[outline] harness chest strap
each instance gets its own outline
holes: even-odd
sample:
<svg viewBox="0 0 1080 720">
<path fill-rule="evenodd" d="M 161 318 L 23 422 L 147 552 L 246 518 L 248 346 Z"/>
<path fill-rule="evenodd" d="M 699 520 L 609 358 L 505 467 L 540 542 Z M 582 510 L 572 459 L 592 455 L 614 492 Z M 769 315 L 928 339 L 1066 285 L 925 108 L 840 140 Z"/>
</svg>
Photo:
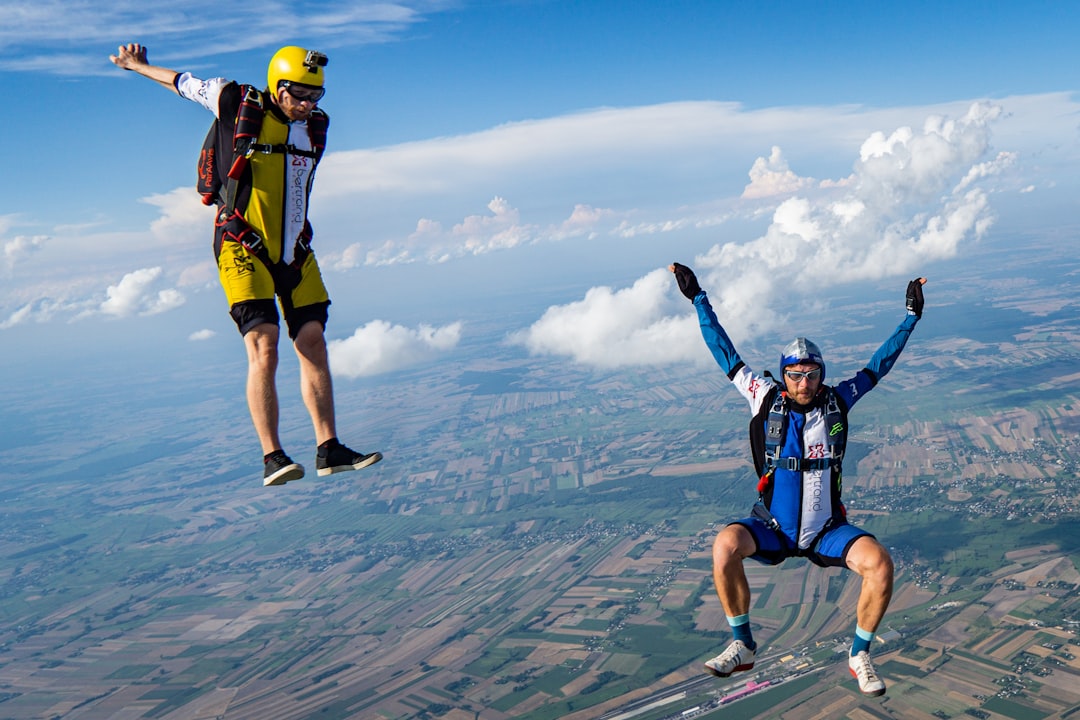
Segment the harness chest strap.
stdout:
<svg viewBox="0 0 1080 720">
<path fill-rule="evenodd" d="M 243 157 L 246 159 L 255 153 L 271 154 L 274 153 L 286 153 L 297 156 L 301 156 L 314 159 L 320 155 L 314 150 L 303 150 L 291 144 L 271 144 L 251 143 Z"/>
<path fill-rule="evenodd" d="M 835 391 L 828 387 L 825 405 L 825 420 L 829 438 L 828 443 L 830 458 L 812 458 L 780 457 L 781 448 L 786 431 L 788 416 L 790 412 L 790 401 L 785 392 L 781 391 L 777 392 L 769 412 L 765 435 L 765 457 L 766 471 L 763 475 L 759 484 L 759 491 L 763 491 L 771 479 L 773 472 L 778 468 L 796 472 L 802 471 L 823 470 L 840 466 L 846 447 L 846 424 Z"/>
<path fill-rule="evenodd" d="M 266 112 L 263 94 L 253 86 L 247 86 L 242 100 L 238 108 L 234 126 L 232 153 L 233 160 L 225 180 L 218 217 L 218 225 L 232 224 L 236 230 L 233 234 L 239 242 L 268 267 L 274 266 L 261 237 L 249 227 L 236 206 L 240 183 L 252 155 L 257 152 L 265 154 L 284 153 L 311 158 L 318 164 L 325 149 L 328 122 L 325 113 L 316 109 L 309 117 L 307 125 L 312 150 L 303 150 L 290 143 L 269 144 L 256 142 L 261 131 Z M 296 239 L 297 251 L 293 264 L 299 266 L 310 251 L 311 245 L 310 225 L 305 223 L 304 232 Z"/>
<path fill-rule="evenodd" d="M 777 468 L 797 472 L 835 468 L 839 474 L 846 446 L 847 433 L 845 412 L 834 388 L 827 386 L 823 411 L 830 457 L 820 458 L 779 457 L 787 429 L 787 423 L 790 410 L 790 401 L 785 392 L 777 391 L 770 408 L 765 429 L 764 471 L 758 483 L 759 500 L 753 508 L 752 515 L 760 519 L 773 530 L 782 534 L 780 525 L 767 506 L 766 497 Z M 805 551 L 797 550 L 796 554 L 803 555 L 813 549 L 819 540 L 838 521 L 835 515 L 827 520 Z M 847 515 L 843 504 L 838 502 L 840 516 Z M 760 415 L 757 420 L 760 424 Z"/>
</svg>

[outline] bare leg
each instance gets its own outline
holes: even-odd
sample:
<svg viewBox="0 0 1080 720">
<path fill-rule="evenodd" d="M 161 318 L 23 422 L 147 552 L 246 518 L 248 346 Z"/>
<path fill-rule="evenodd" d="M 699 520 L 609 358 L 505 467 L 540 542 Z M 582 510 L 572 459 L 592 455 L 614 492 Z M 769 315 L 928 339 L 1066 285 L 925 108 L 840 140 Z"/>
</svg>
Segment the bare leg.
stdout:
<svg viewBox="0 0 1080 720">
<path fill-rule="evenodd" d="M 856 540 L 847 553 L 847 566 L 861 576 L 861 587 L 857 607 L 857 624 L 864 632 L 875 633 L 891 600 L 894 568 L 891 558 L 885 548 L 872 537 L 864 536 Z M 869 697 L 876 697 L 886 693 L 886 685 L 878 675 L 870 660 L 868 648 L 863 645 L 868 639 L 864 636 L 857 636 L 852 647 L 853 654 L 848 661 L 849 672 L 858 681 L 860 692 Z"/>
<path fill-rule="evenodd" d="M 753 554 L 755 547 L 753 537 L 747 529 L 740 525 L 729 525 L 719 532 L 714 542 L 713 551 L 713 574 L 716 590 L 726 614 L 730 617 L 737 617 L 748 613 L 751 599 L 750 589 L 743 565 L 743 560 Z"/>
<path fill-rule="evenodd" d="M 873 537 L 864 536 L 856 540 L 849 550 L 846 558 L 847 566 L 863 578 L 857 608 L 857 625 L 868 632 L 876 632 L 891 600 L 893 585 L 894 566 L 890 556 L 885 548 Z"/>
<path fill-rule="evenodd" d="M 728 619 L 734 637 L 732 643 L 717 656 L 705 662 L 705 670 L 715 676 L 725 678 L 737 672 L 744 672 L 753 668 L 755 661 L 754 643 L 748 620 L 748 616 L 751 594 L 742 561 L 755 551 L 755 543 L 750 531 L 740 525 L 729 525 L 718 533 L 713 545 L 713 575 L 717 593 Z"/>
<path fill-rule="evenodd" d="M 265 323 L 254 327 L 243 336 L 248 358 L 248 371 L 246 389 L 246 395 L 252 420 L 264 454 L 268 454 L 281 448 L 278 432 L 279 407 L 275 381 L 278 362 L 277 347 L 279 329 L 275 324 Z"/>
<path fill-rule="evenodd" d="M 317 445 L 337 436 L 331 374 L 329 369 L 327 348 L 322 326 L 319 322 L 312 321 L 303 325 L 294 342 L 294 348 L 299 359 L 301 392 L 306 407 L 312 419 Z"/>
</svg>

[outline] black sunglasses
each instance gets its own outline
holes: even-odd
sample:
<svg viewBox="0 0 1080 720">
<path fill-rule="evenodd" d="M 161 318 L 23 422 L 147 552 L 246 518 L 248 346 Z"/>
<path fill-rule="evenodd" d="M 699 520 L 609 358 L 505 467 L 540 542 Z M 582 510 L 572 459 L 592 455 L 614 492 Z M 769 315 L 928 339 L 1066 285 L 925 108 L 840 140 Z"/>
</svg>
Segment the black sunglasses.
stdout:
<svg viewBox="0 0 1080 720">
<path fill-rule="evenodd" d="M 279 87 L 284 88 L 288 94 L 298 101 L 303 102 L 317 103 L 325 94 L 325 88 L 307 85 L 284 80 L 279 82 Z"/>
</svg>

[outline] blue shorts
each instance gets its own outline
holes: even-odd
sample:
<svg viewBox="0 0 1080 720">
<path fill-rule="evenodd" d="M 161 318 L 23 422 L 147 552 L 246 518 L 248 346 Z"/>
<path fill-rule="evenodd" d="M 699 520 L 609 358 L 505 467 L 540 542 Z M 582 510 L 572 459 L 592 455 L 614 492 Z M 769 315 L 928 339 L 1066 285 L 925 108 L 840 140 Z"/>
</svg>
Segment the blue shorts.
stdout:
<svg viewBox="0 0 1080 720">
<path fill-rule="evenodd" d="M 751 558 L 764 564 L 775 565 L 790 557 L 805 557 L 815 564 L 822 567 L 846 567 L 846 555 L 852 544 L 861 537 L 867 536 L 873 538 L 872 534 L 842 520 L 835 523 L 817 538 L 810 548 L 801 551 L 782 533 L 769 527 L 763 520 L 757 517 L 749 517 L 729 523 L 733 525 L 740 525 L 746 528 L 754 538 L 756 549 Z"/>
</svg>

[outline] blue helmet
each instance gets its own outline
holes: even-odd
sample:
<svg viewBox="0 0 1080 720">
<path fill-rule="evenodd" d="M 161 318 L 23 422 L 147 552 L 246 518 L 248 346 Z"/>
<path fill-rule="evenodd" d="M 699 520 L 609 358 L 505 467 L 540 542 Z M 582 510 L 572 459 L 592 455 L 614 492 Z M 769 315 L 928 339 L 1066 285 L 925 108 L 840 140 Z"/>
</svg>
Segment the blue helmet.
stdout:
<svg viewBox="0 0 1080 720">
<path fill-rule="evenodd" d="M 816 344 L 803 337 L 798 337 L 786 346 L 781 354 L 780 363 L 781 376 L 786 366 L 802 363 L 810 363 L 817 364 L 821 369 L 821 381 L 824 381 L 826 374 L 826 366 L 821 351 Z"/>
</svg>

